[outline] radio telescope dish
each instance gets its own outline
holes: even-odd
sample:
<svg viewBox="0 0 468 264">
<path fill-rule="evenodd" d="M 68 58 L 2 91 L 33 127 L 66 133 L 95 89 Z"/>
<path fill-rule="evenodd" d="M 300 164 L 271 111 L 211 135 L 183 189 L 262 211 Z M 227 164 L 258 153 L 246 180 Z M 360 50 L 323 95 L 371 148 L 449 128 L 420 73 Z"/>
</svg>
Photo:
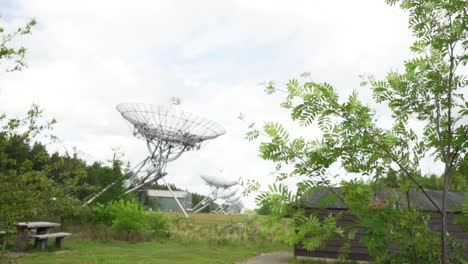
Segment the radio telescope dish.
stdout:
<svg viewBox="0 0 468 264">
<path fill-rule="evenodd" d="M 242 195 L 239 195 L 239 196 L 231 198 L 230 200 L 226 201 L 226 202 L 228 205 L 225 211 L 227 214 L 236 213 L 236 207 L 237 208 L 238 208 L 237 210 L 242 209 L 235 205 L 237 204 L 241 204 L 240 199 L 241 201 Z"/>
<path fill-rule="evenodd" d="M 201 212 L 205 208 L 212 204 L 218 200 L 226 200 L 230 198 L 235 195 L 238 191 L 239 180 L 235 180 L 224 177 L 208 175 L 202 175 L 200 176 L 210 188 L 211 193 L 207 196 L 193 208 L 193 212 L 196 213 Z"/>
<path fill-rule="evenodd" d="M 228 199 L 235 195 L 236 195 L 239 190 L 238 188 L 234 187 L 230 190 L 228 190 L 224 192 L 217 197 L 220 199 Z"/>
<path fill-rule="evenodd" d="M 200 177 L 207 183 L 210 185 L 226 189 L 227 188 L 231 187 L 238 184 L 240 182 L 237 180 L 229 179 L 224 177 L 208 175 L 201 175 Z"/>
<path fill-rule="evenodd" d="M 135 135 L 149 141 L 163 141 L 176 147 L 187 150 L 198 149 L 203 142 L 225 134 L 225 130 L 215 122 L 206 119 L 193 114 L 188 113 L 174 107 L 157 105 L 149 105 L 134 103 L 125 103 L 117 105 L 117 109 L 125 119 L 133 125 Z"/>
<path fill-rule="evenodd" d="M 239 196 L 233 196 L 226 200 L 227 205 L 228 204 L 231 204 L 236 202 L 240 200 L 242 197 L 242 195 L 237 195 Z"/>
<path fill-rule="evenodd" d="M 225 130 L 221 126 L 214 122 L 196 115 L 185 112 L 175 107 L 156 105 L 149 105 L 137 103 L 124 103 L 116 106 L 122 117 L 130 123 L 133 127 L 135 136 L 146 141 L 147 147 L 150 155 L 133 168 L 128 178 L 129 186 L 126 192 L 127 193 L 137 190 L 143 190 L 142 194 L 146 194 L 146 186 L 161 179 L 165 182 L 163 178 L 167 173 L 165 172 L 167 163 L 175 160 L 181 156 L 184 151 L 198 150 L 206 142 L 224 134 Z M 87 205 L 117 182 L 116 180 L 84 204 Z M 188 217 L 184 209 L 177 199 L 174 198 L 183 212 Z M 166 184 L 171 192 L 170 186 Z"/>
<path fill-rule="evenodd" d="M 241 197 L 242 199 L 242 194 L 238 195 L 237 196 L 235 192 L 234 194 L 229 197 L 225 198 L 225 200 L 224 201 L 220 201 L 220 206 L 211 213 L 219 213 L 230 214 L 234 212 L 233 207 L 233 205 L 240 201 Z"/>
</svg>

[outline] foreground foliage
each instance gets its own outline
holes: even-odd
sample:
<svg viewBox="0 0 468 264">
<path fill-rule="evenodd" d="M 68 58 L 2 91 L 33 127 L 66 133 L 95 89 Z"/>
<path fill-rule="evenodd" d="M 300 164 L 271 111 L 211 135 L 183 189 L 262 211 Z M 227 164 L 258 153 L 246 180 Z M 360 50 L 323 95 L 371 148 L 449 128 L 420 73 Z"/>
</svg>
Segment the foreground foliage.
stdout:
<svg viewBox="0 0 468 264">
<path fill-rule="evenodd" d="M 25 57 L 27 49 L 23 46 L 19 46 L 12 44 L 19 36 L 31 34 L 33 28 L 36 24 L 36 19 L 32 19 L 22 27 L 17 28 L 13 31 L 9 31 L 0 24 L 0 59 L 1 63 L 0 72 L 7 71 L 21 71 L 23 67 L 26 67 Z"/>
<path fill-rule="evenodd" d="M 262 134 L 268 138 L 260 144 L 260 157 L 275 162 L 278 172 L 277 183 L 271 186 L 269 191 L 259 196 L 258 201 L 261 206 L 268 206 L 272 216 L 276 220 L 286 216 L 294 219 L 289 229 L 280 233 L 288 243 L 303 243 L 309 251 L 323 247 L 328 239 L 337 235 L 349 240 L 355 236 L 355 230 L 336 226 L 336 215 L 321 220 L 313 215 L 306 217 L 303 210 L 304 202 L 319 188 L 327 188 L 335 197 L 348 206 L 349 212 L 358 218 L 360 225 L 366 227 L 366 235 L 361 239 L 376 262 L 445 263 L 462 261 L 457 256 L 448 252 L 459 248 L 447 231 L 447 196 L 453 185 L 460 190 L 466 190 L 466 175 L 456 175 L 457 171 L 468 150 L 468 104 L 464 98 L 468 81 L 464 75 L 468 58 L 468 21 L 466 1 L 424 0 L 387 0 L 390 5 L 400 4 L 400 8 L 409 12 L 409 26 L 416 40 L 410 48 L 417 56 L 405 62 L 405 69 L 403 73 L 392 71 L 381 81 L 372 76 L 363 76 L 363 85 L 371 88 L 374 100 L 369 104 L 360 100 L 356 91 L 346 98 L 340 97 L 333 85 L 312 81 L 309 75 L 303 75 L 304 81 L 291 80 L 285 89 L 277 88 L 274 83 L 269 83 L 265 89 L 269 95 L 282 90 L 286 95 L 282 106 L 290 111 L 292 119 L 305 128 L 313 126 L 320 128 L 321 134 L 314 138 L 292 138 L 286 128 L 279 124 L 271 122 L 265 124 L 262 131 L 252 126 L 246 138 L 253 141 Z M 417 191 L 426 196 L 442 219 L 439 233 L 430 232 L 427 227 L 428 216 L 409 202 L 409 191 Z M 441 179 L 433 182 L 424 178 L 419 169 L 420 162 L 427 156 L 444 165 L 444 172 Z M 343 192 L 338 193 L 332 184 L 336 181 L 329 169 L 339 165 L 348 173 L 354 173 L 365 178 L 366 182 L 353 181 L 340 183 Z M 402 195 L 383 201 L 374 201 L 375 194 L 391 185 L 399 189 Z M 438 185 L 443 192 L 442 205 L 436 204 L 423 188 L 425 183 Z M 290 191 L 281 181 L 292 178 L 301 179 L 296 192 Z M 392 114 L 385 123 L 380 121 L 376 112 L 379 107 Z M 399 254 L 388 250 L 392 243 L 400 248 Z M 341 252 L 344 258 L 350 246 L 346 244 Z M 254 190 L 259 186 L 253 182 L 250 187 Z"/>
</svg>

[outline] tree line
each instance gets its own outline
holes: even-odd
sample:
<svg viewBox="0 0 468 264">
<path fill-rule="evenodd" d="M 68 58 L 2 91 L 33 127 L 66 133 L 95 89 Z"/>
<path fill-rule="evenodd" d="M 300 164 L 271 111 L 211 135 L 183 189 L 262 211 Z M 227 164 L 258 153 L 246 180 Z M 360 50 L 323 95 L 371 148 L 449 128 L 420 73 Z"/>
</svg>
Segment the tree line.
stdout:
<svg viewBox="0 0 468 264">
<path fill-rule="evenodd" d="M 0 120 L 0 178 L 0 219 L 4 225 L 8 225 L 13 221 L 34 219 L 40 217 L 63 217 L 75 214 L 86 200 L 112 182 L 117 181 L 108 191 L 96 199 L 95 203 L 106 203 L 124 194 L 123 175 L 129 173 L 117 153 L 109 162 L 95 162 L 89 164 L 80 158 L 76 150 L 60 154 L 59 152 L 49 153 L 45 144 L 38 140 L 53 142 L 56 138 L 50 134 L 56 120 L 44 120 L 43 112 L 37 105 L 33 105 L 24 118 L 10 118 L 3 114 Z"/>
</svg>

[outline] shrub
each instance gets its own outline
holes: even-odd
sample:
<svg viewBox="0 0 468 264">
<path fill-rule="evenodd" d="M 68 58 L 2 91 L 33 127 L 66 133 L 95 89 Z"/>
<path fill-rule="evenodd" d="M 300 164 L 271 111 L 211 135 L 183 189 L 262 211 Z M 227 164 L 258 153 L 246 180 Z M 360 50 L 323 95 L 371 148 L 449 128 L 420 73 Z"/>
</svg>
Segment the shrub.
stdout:
<svg viewBox="0 0 468 264">
<path fill-rule="evenodd" d="M 156 237 L 170 237 L 170 220 L 164 213 L 157 211 L 145 211 L 141 204 L 132 200 L 120 200 L 112 202 L 107 205 L 98 204 L 80 211 L 80 225 L 89 224 L 90 229 L 89 237 L 96 239 L 123 239 L 129 241 L 152 239 Z"/>
<path fill-rule="evenodd" d="M 114 231 L 125 233 L 127 242 L 132 235 L 140 235 L 144 233 L 149 227 L 145 213 L 144 209 L 137 202 L 120 200 L 119 201 L 111 203 L 108 208 L 109 212 L 112 217 L 112 226 L 111 226 Z"/>
<path fill-rule="evenodd" d="M 91 210 L 87 210 L 89 211 L 87 212 L 92 214 L 88 215 L 89 219 L 88 219 L 91 224 L 97 225 L 102 224 L 111 226 L 110 225 L 112 224 L 113 216 L 111 213 L 110 206 L 106 206 L 101 204 L 96 204 L 98 205 L 93 206 Z"/>
<path fill-rule="evenodd" d="M 146 212 L 146 221 L 148 225 L 148 229 L 152 232 L 152 234 L 158 237 L 169 237 L 170 235 L 170 219 L 165 215 L 161 212 L 157 211 L 148 211 L 150 212 Z"/>
</svg>

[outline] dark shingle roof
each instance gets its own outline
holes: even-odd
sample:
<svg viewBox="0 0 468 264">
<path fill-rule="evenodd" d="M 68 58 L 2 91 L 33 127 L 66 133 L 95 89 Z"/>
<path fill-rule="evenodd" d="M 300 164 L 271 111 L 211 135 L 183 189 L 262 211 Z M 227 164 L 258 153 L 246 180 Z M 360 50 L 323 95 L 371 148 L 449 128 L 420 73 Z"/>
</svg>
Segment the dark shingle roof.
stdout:
<svg viewBox="0 0 468 264">
<path fill-rule="evenodd" d="M 324 206 L 323 205 L 323 200 L 334 194 L 329 190 L 318 190 L 310 197 L 306 206 L 306 207 L 311 208 L 345 209 L 349 208 L 340 200 Z M 410 191 L 409 195 L 410 199 L 411 205 L 425 211 L 438 211 L 425 194 L 420 191 Z M 447 196 L 447 201 L 448 209 L 457 211 L 460 208 L 464 198 L 464 192 L 449 192 Z M 387 188 L 389 189 L 379 191 L 376 195 L 374 199 L 376 202 L 385 200 L 394 199 L 399 196 L 402 197 L 401 193 L 398 189 L 392 188 Z M 442 191 L 425 189 L 425 191 L 440 208 L 442 207 Z M 402 198 L 399 203 L 399 206 L 406 207 L 406 199 Z M 334 188 L 335 192 L 340 193 L 340 188 Z"/>
</svg>

